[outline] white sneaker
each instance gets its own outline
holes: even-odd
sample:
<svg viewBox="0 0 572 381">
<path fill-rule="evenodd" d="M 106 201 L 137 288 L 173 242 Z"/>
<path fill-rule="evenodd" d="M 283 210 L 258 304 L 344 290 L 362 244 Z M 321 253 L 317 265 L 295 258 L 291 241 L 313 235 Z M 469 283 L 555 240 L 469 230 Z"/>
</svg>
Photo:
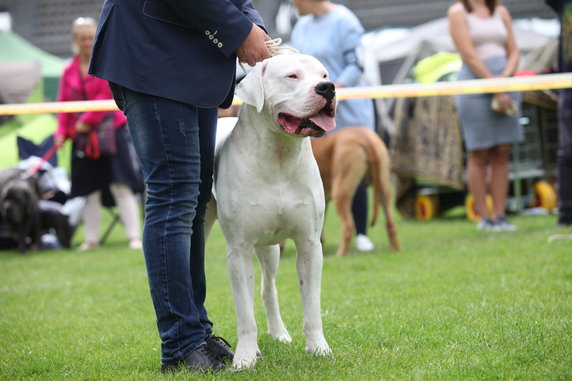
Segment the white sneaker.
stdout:
<svg viewBox="0 0 572 381">
<path fill-rule="evenodd" d="M 487 218 L 480 220 L 477 224 L 477 230 L 482 231 L 496 231 L 496 226 L 494 221 L 489 218 Z"/>
<path fill-rule="evenodd" d="M 374 250 L 374 246 L 370 239 L 365 235 L 361 234 L 358 234 L 356 238 L 356 243 L 355 245 L 357 250 L 360 251 L 365 252 Z"/>
<path fill-rule="evenodd" d="M 100 247 L 98 242 L 93 242 L 85 241 L 79 246 L 78 250 L 81 251 L 86 251 Z"/>
<path fill-rule="evenodd" d="M 498 217 L 496 223 L 496 227 L 497 231 L 507 231 L 511 232 L 517 230 L 517 228 L 515 225 L 511 224 L 506 220 L 506 216 L 503 215 Z"/>
</svg>

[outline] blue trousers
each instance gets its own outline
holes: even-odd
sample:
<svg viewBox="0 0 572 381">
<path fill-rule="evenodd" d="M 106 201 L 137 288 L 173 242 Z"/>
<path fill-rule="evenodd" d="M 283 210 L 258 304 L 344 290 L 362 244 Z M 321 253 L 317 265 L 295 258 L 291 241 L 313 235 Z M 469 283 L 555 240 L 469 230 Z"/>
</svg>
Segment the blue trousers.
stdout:
<svg viewBox="0 0 572 381">
<path fill-rule="evenodd" d="M 572 223 L 572 90 L 566 89 L 560 91 L 559 104 L 559 136 L 558 159 L 558 178 L 559 222 L 570 224 Z"/>
<path fill-rule="evenodd" d="M 204 267 L 204 215 L 211 193 L 217 114 L 217 108 L 200 108 L 160 97 L 144 94 L 110 83 L 115 101 L 127 116 L 130 132 L 137 155 L 140 161 L 147 189 L 147 198 L 142 239 L 150 291 L 156 314 L 158 330 L 162 343 L 162 362 L 166 363 L 181 360 L 203 343 L 205 336 L 212 333 L 212 323 L 208 318 L 204 303 L 206 295 L 206 283 Z"/>
<path fill-rule="evenodd" d="M 367 189 L 364 185 L 360 184 L 356 190 L 356 192 L 352 201 L 352 213 L 357 234 L 367 235 L 368 202 L 368 198 Z"/>
</svg>

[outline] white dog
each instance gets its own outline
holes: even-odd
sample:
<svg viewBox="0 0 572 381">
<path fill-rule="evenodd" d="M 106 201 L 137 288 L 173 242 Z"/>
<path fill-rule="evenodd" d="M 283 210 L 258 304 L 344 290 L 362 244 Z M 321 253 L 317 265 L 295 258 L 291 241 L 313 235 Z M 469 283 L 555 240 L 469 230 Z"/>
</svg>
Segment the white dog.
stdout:
<svg viewBox="0 0 572 381">
<path fill-rule="evenodd" d="M 325 200 L 319 172 L 308 137 L 320 137 L 335 127 L 334 117 L 336 104 L 334 84 L 328 80 L 327 70 L 312 56 L 287 54 L 276 56 L 257 65 L 238 86 L 236 93 L 244 102 L 235 126 L 236 118 L 220 119 L 215 160 L 215 204 L 211 202 L 206 224 L 207 235 L 216 214 L 227 243 L 227 262 L 236 310 L 238 338 L 233 364 L 238 369 L 252 366 L 260 355 L 254 311 L 254 284 L 252 252 L 255 251 L 262 268 L 262 296 L 267 317 L 269 335 L 282 342 L 289 343 L 291 338 L 283 323 L 279 309 L 275 279 L 280 257 L 278 243 L 288 238 L 294 239 L 297 251 L 297 268 L 304 314 L 304 333 L 306 337 L 306 352 L 316 354 L 332 353 L 323 335 L 320 306 L 320 293 L 323 256 L 320 235 L 323 227 Z"/>
</svg>

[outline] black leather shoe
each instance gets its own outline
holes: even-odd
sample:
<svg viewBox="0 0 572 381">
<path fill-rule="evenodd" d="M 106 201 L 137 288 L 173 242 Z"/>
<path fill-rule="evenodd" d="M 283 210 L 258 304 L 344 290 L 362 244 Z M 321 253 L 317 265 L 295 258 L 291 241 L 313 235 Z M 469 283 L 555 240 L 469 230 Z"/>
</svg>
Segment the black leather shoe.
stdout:
<svg viewBox="0 0 572 381">
<path fill-rule="evenodd" d="M 216 355 L 207 348 L 207 345 L 201 345 L 181 361 L 172 363 L 163 363 L 161 367 L 161 372 L 164 373 L 175 371 L 183 367 L 186 367 L 193 371 L 197 371 L 201 372 L 212 371 L 214 372 L 222 370 L 226 368 L 226 364 Z"/>
<path fill-rule="evenodd" d="M 216 336 L 211 334 L 206 337 L 205 340 L 208 349 L 220 359 L 223 363 L 227 361 L 232 362 L 234 356 L 234 352 L 230 349 L 230 345 L 224 338 Z"/>
</svg>

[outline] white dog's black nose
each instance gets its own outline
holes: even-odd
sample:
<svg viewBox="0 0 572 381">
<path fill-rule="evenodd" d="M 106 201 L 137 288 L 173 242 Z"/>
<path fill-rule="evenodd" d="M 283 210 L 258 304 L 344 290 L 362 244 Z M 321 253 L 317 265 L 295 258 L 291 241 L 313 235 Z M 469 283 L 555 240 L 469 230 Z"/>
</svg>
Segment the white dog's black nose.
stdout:
<svg viewBox="0 0 572 381">
<path fill-rule="evenodd" d="M 335 86 L 333 82 L 329 81 L 322 81 L 317 84 L 315 88 L 315 92 L 319 95 L 323 96 L 328 102 L 331 102 L 335 96 Z"/>
</svg>

